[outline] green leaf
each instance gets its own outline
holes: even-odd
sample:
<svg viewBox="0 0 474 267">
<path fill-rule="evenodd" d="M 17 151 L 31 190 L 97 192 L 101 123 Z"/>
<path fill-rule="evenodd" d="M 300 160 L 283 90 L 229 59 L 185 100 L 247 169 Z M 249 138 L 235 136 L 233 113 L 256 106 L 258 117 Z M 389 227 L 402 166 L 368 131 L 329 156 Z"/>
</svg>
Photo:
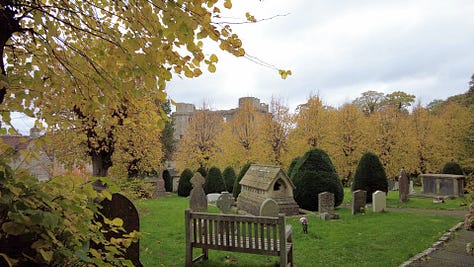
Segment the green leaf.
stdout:
<svg viewBox="0 0 474 267">
<path fill-rule="evenodd" d="M 17 222 L 6 222 L 2 224 L 2 230 L 6 233 L 12 235 L 19 235 L 25 233 L 26 227 L 25 229 L 25 225 L 16 223 Z"/>
</svg>

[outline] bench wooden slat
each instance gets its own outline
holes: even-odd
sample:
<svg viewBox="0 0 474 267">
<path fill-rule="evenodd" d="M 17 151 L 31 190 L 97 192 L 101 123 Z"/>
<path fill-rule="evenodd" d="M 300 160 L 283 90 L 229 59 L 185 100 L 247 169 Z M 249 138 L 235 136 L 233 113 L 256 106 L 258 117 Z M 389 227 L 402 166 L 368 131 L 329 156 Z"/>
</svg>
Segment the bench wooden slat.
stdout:
<svg viewBox="0 0 474 267">
<path fill-rule="evenodd" d="M 285 219 L 283 215 L 277 217 L 249 216 L 205 213 L 186 210 L 185 214 L 186 240 L 186 266 L 191 266 L 194 261 L 193 256 L 193 248 L 201 248 L 203 251 L 203 255 L 195 259 L 207 259 L 208 255 L 207 250 L 210 249 L 249 253 L 277 256 L 280 257 L 281 266 L 293 266 L 293 258 L 292 230 L 291 225 L 285 225 Z"/>
</svg>

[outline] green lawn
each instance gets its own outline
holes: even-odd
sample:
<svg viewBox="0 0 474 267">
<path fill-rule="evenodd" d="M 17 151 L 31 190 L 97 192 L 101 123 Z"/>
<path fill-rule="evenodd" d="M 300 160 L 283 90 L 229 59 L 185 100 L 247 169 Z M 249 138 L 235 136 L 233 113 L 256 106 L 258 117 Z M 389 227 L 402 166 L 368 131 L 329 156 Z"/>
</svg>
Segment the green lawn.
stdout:
<svg viewBox="0 0 474 267">
<path fill-rule="evenodd" d="M 409 258 L 427 248 L 445 232 L 460 220 L 449 216 L 394 212 L 376 213 L 369 212 L 365 215 L 352 216 L 349 208 L 342 208 L 335 211 L 341 216 L 341 220 L 329 221 L 322 221 L 314 215 L 307 216 L 309 220 L 309 234 L 303 234 L 297 217 L 288 217 L 286 221 L 294 226 L 294 257 L 297 267 L 315 266 L 397 266 Z M 188 206 L 188 199 L 178 197 L 174 194 L 155 200 L 141 200 L 135 202 L 140 214 L 142 236 L 141 241 L 141 260 L 144 266 L 183 266 L 185 254 L 184 219 L 184 211 Z M 279 261 L 277 257 L 215 251 L 210 251 L 210 261 L 195 266 L 273 266 Z M 217 211 L 215 207 L 210 211 Z M 345 197 L 351 195 L 346 193 Z"/>
</svg>

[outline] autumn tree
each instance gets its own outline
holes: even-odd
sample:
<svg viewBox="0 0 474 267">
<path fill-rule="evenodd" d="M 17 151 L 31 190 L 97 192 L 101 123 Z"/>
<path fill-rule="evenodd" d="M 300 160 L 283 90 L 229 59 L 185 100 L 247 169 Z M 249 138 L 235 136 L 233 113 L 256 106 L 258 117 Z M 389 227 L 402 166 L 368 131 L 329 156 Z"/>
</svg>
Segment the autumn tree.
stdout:
<svg viewBox="0 0 474 267">
<path fill-rule="evenodd" d="M 339 173 L 344 184 L 347 184 L 351 182 L 360 156 L 367 148 L 367 138 L 368 128 L 367 119 L 357 106 L 350 104 L 346 104 L 337 110 L 337 120 L 333 122 L 336 124 L 337 131 L 335 131 L 335 137 L 333 141 L 334 145 L 328 152 L 332 155 L 336 167 L 339 171 Z"/>
<path fill-rule="evenodd" d="M 288 149 L 288 137 L 289 131 L 291 127 L 291 116 L 289 113 L 289 108 L 283 104 L 280 99 L 272 98 L 270 109 L 270 114 L 267 114 L 263 119 L 262 130 L 263 142 L 271 148 L 268 155 L 271 160 L 271 163 L 277 165 L 282 165 L 283 158 Z"/>
<path fill-rule="evenodd" d="M 4 121 L 9 122 L 8 111 L 17 110 L 43 120 L 57 131 L 75 129 L 70 123 L 72 119 L 85 122 L 82 134 L 87 136 L 88 150 L 95 167 L 94 175 L 107 175 L 108 168 L 112 165 L 110 158 L 115 149 L 117 128 L 131 121 L 135 123 L 137 115 L 130 112 L 138 112 L 144 106 L 137 104 L 143 97 L 154 98 L 148 103 L 165 102 L 166 97 L 165 88 L 174 75 L 191 78 L 201 75 L 203 66 L 213 73 L 216 69 L 217 55 L 203 52 L 210 40 L 217 43 L 221 49 L 237 56 L 246 56 L 241 41 L 228 24 L 221 19 L 221 8 L 231 9 L 231 1 L 183 1 L 141 0 L 132 2 L 126 1 L 91 1 L 83 3 L 56 1 L 21 1 L 4 0 L 0 12 L 0 78 L 0 100 Z M 148 114 L 156 127 L 163 128 L 163 109 Z M 59 108 L 36 113 L 55 104 L 59 97 L 65 102 Z M 254 16 L 247 15 L 248 21 L 255 21 Z M 283 78 L 290 72 L 280 70 Z M 91 124 L 96 130 L 89 131 Z M 136 104 L 133 108 L 126 106 Z M 113 126 L 111 122 L 119 123 Z M 135 126 L 140 127 L 141 122 Z"/>
<path fill-rule="evenodd" d="M 380 109 L 385 99 L 384 93 L 373 91 L 367 91 L 362 93 L 360 97 L 356 98 L 352 103 L 360 108 L 365 114 L 369 115 Z"/>
<path fill-rule="evenodd" d="M 221 165 L 231 165 L 236 168 L 240 168 L 247 162 L 269 163 L 269 159 L 266 157 L 268 149 L 264 146 L 261 128 L 262 130 L 264 116 L 268 115 L 268 111 L 259 109 L 259 106 L 255 105 L 254 98 L 245 98 L 239 104 L 239 109 L 226 121 L 223 132 L 219 139 L 219 143 L 221 148 Z"/>
<path fill-rule="evenodd" d="M 413 104 L 415 100 L 415 96 L 401 91 L 395 91 L 395 92 L 385 95 L 384 104 L 387 106 L 391 106 L 395 108 L 400 112 L 404 111 L 408 111 L 408 107 L 409 107 Z"/>
<path fill-rule="evenodd" d="M 317 96 L 310 96 L 306 104 L 298 105 L 297 112 L 294 116 L 294 128 L 290 133 L 289 137 L 290 141 L 290 158 L 304 154 L 309 149 L 318 147 L 326 149 L 329 141 L 329 138 L 332 134 L 332 123 L 334 114 L 330 107 L 325 107 L 323 104 L 321 99 Z"/>
<path fill-rule="evenodd" d="M 185 167 L 194 168 L 202 167 L 207 169 L 215 163 L 219 147 L 218 144 L 217 139 L 222 130 L 223 118 L 217 113 L 208 109 L 202 108 L 204 109 L 197 110 L 192 114 L 186 128 L 184 137 L 180 140 L 178 150 L 176 156 L 178 167 Z"/>
</svg>

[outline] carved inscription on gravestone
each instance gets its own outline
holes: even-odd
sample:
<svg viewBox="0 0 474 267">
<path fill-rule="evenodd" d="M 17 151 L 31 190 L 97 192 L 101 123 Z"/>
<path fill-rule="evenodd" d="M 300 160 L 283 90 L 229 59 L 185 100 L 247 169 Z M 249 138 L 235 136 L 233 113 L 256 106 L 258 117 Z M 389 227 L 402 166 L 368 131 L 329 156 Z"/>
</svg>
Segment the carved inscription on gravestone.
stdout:
<svg viewBox="0 0 474 267">
<path fill-rule="evenodd" d="M 331 214 L 334 212 L 334 207 L 335 203 L 334 194 L 329 192 L 323 192 L 318 194 L 318 212 L 321 213 L 326 213 L 324 212 Z"/>
<path fill-rule="evenodd" d="M 352 193 L 353 194 L 352 205 L 352 214 L 354 215 L 358 213 L 361 213 L 365 211 L 366 199 L 366 194 L 367 194 L 365 190 L 357 190 Z"/>
</svg>

